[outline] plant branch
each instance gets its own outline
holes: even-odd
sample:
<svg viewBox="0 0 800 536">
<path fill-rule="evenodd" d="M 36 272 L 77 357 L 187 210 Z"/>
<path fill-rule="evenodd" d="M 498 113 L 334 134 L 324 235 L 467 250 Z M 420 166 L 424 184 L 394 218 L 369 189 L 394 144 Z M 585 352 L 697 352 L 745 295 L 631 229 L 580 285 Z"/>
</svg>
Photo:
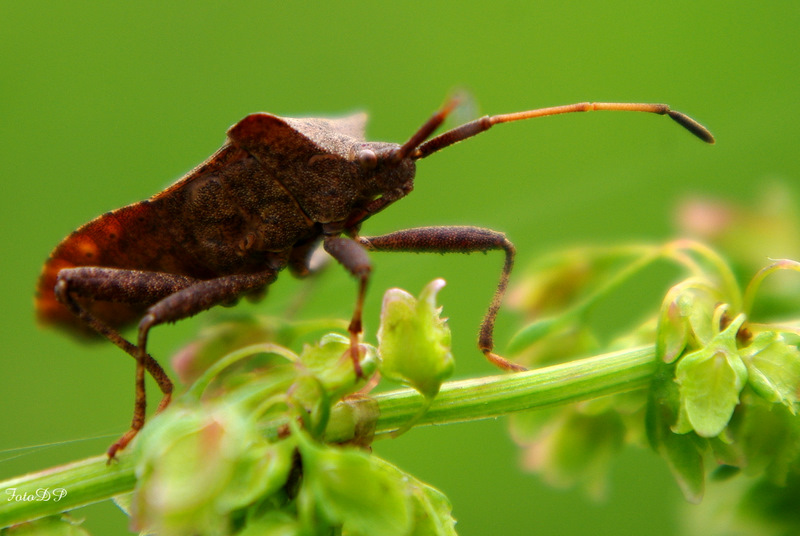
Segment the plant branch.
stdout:
<svg viewBox="0 0 800 536">
<path fill-rule="evenodd" d="M 426 413 L 416 422 L 415 426 L 452 423 L 492 418 L 529 409 L 539 409 L 634 390 L 648 385 L 655 370 L 655 348 L 651 345 L 597 356 L 531 371 L 445 383 Z M 118 462 L 107 465 L 105 456 L 98 456 L 0 482 L 0 527 L 54 514 L 111 498 L 116 495 L 132 491 L 136 482 L 132 457 L 129 452 L 121 455 Z M 424 398 L 412 389 L 402 389 L 338 403 L 333 409 L 326 435 L 328 442 L 343 442 L 357 437 L 356 430 L 372 429 L 376 438 L 387 437 L 417 415 Z M 51 494 L 58 489 L 66 490 L 66 494 L 59 500 L 19 500 L 12 497 L 36 497 L 38 490 L 48 490 Z M 373 420 L 365 425 L 364 418 Z"/>
</svg>

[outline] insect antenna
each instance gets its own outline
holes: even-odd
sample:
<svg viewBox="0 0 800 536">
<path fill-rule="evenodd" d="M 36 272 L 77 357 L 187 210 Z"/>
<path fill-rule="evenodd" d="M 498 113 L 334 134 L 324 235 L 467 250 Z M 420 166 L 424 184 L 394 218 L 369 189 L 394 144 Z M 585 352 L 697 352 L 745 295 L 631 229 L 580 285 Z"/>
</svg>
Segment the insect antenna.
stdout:
<svg viewBox="0 0 800 536">
<path fill-rule="evenodd" d="M 445 132 L 427 141 L 423 140 L 429 135 L 442 123 L 452 107 L 446 106 L 429 120 L 399 151 L 415 160 L 424 158 L 446 147 L 479 134 L 498 124 L 567 113 L 601 110 L 643 112 L 667 115 L 690 132 L 705 142 L 712 144 L 716 140 L 708 129 L 687 115 L 671 109 L 666 104 L 588 102 L 572 104 L 492 116 L 485 116 Z M 450 101 L 447 105 L 454 105 L 454 101 Z M 418 147 L 411 142 L 417 143 Z"/>
<path fill-rule="evenodd" d="M 390 163 L 398 163 L 407 157 L 425 141 L 446 119 L 449 114 L 459 105 L 459 98 L 450 98 L 441 109 L 428 119 L 408 141 L 395 151 L 390 158 Z"/>
</svg>

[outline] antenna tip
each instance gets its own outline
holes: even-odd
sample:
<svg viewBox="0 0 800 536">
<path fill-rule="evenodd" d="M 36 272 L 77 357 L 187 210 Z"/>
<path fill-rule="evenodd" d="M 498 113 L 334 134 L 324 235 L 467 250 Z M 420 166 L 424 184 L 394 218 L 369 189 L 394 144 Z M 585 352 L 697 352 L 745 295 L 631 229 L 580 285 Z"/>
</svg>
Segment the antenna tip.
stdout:
<svg viewBox="0 0 800 536">
<path fill-rule="evenodd" d="M 711 144 L 715 144 L 715 139 L 709 130 L 698 122 L 687 115 L 673 110 L 668 111 L 668 116 L 696 136 L 705 142 Z"/>
</svg>

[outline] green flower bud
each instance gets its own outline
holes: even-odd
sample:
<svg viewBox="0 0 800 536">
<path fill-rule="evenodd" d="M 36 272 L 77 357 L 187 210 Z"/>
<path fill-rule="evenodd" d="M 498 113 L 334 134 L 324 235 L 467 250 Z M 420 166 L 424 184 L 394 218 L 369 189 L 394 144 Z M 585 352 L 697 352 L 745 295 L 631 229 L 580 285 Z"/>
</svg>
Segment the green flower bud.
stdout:
<svg viewBox="0 0 800 536">
<path fill-rule="evenodd" d="M 719 293 L 705 281 L 694 279 L 687 279 L 671 288 L 665 297 L 660 310 L 656 338 L 656 355 L 667 363 L 673 363 L 691 344 L 707 345 L 714 336 L 712 318 L 716 303 L 722 299 Z"/>
<path fill-rule="evenodd" d="M 326 447 L 313 442 L 310 437 L 292 422 L 292 433 L 297 439 L 304 475 L 303 483 L 297 499 L 301 522 L 313 533 L 321 533 L 323 527 L 342 527 L 342 533 L 358 536 L 395 536 L 409 534 L 412 527 L 412 510 L 411 497 L 404 480 L 378 462 L 376 458 L 363 451 L 353 448 Z"/>
<path fill-rule="evenodd" d="M 656 342 L 656 355 L 666 363 L 670 363 L 679 357 L 684 350 L 689 338 L 689 326 L 686 319 L 688 315 L 684 305 L 686 300 L 681 295 L 673 296 L 675 287 L 666 295 L 659 318 Z"/>
<path fill-rule="evenodd" d="M 291 466 L 293 445 L 289 440 L 271 444 L 260 437 L 244 416 L 229 405 L 217 407 L 194 409 L 171 407 L 146 427 L 139 436 L 135 446 L 137 485 L 131 502 L 132 524 L 136 529 L 153 531 L 163 536 L 193 534 L 228 534 L 231 512 L 249 504 L 259 497 L 271 495 L 285 484 Z"/>
<path fill-rule="evenodd" d="M 299 519 L 306 534 L 318 534 L 339 533 L 356 536 L 366 535 L 407 536 L 456 536 L 451 504 L 443 494 L 393 465 L 360 449 L 327 446 L 315 442 L 292 421 L 292 433 L 296 438 L 304 472 L 303 481 L 297 500 Z"/>
<path fill-rule="evenodd" d="M 379 350 L 382 360 L 381 372 L 386 377 L 412 386 L 428 399 L 435 397 L 439 390 L 441 383 L 453 373 L 454 361 L 450 350 L 451 335 L 445 319 L 440 317 L 441 309 L 436 307 L 436 295 L 446 283 L 443 279 L 436 279 L 427 285 L 417 299 L 401 289 L 389 289 L 384 296 L 381 317 L 381 324 L 378 332 Z"/>
<path fill-rule="evenodd" d="M 362 344 L 358 345 L 360 349 L 362 376 L 358 379 L 350 355 L 350 342 L 348 338 L 339 334 L 331 333 L 322 337 L 318 343 L 305 345 L 300 356 L 300 361 L 321 383 L 325 391 L 333 402 L 338 400 L 345 395 L 358 390 L 375 371 L 378 365 L 375 349 L 372 345 Z"/>
</svg>

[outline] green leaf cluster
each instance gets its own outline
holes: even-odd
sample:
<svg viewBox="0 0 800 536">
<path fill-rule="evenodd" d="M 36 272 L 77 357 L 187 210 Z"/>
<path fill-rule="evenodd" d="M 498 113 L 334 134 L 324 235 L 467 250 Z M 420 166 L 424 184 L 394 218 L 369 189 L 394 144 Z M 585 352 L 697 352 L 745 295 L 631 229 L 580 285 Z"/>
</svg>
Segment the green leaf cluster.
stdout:
<svg viewBox="0 0 800 536">
<path fill-rule="evenodd" d="M 795 261 L 778 261 L 758 272 L 749 285 L 740 284 L 727 261 L 707 246 L 685 239 L 661 245 L 579 249 L 552 256 L 539 266 L 517 292 L 516 302 L 532 321 L 516 335 L 511 345 L 529 364 L 552 364 L 603 351 L 640 344 L 655 344 L 658 365 L 650 389 L 549 411 L 512 417 L 512 435 L 526 450 L 526 466 L 556 485 L 583 485 L 593 496 L 602 496 L 612 457 L 627 443 L 648 444 L 664 458 L 688 500 L 699 503 L 705 491 L 709 468 L 740 471 L 780 483 L 792 478 L 800 469 L 797 408 L 800 389 L 800 351 L 797 346 L 799 330 L 791 323 L 754 323 L 750 317 L 755 294 L 763 278 L 780 270 L 799 270 Z M 613 336 L 592 329 L 591 312 L 612 293 L 622 291 L 625 283 L 658 261 L 677 265 L 686 275 L 668 290 L 659 310 L 634 329 Z"/>
<path fill-rule="evenodd" d="M 249 534 L 312 535 L 455 535 L 450 503 L 441 493 L 363 449 L 373 440 L 368 424 L 378 418 L 362 403 L 352 413 L 341 409 L 332 417 L 332 407 L 341 401 L 356 400 L 381 365 L 374 347 L 359 345 L 360 375 L 351 359 L 350 338 L 331 332 L 296 354 L 282 345 L 263 342 L 240 347 L 254 338 L 240 325 L 231 324 L 215 330 L 180 355 L 181 365 L 196 378 L 185 394 L 144 428 L 133 445 L 137 486 L 125 504 L 135 529 L 165 536 Z M 438 279 L 423 291 L 420 302 L 394 291 L 386 300 L 395 305 L 385 313 L 382 341 L 402 337 L 389 344 L 401 353 L 405 341 L 414 351 L 414 362 L 408 367 L 398 363 L 399 356 L 386 349 L 383 368 L 417 387 L 430 399 L 438 392 L 441 381 L 452 369 L 449 341 L 450 334 L 435 305 L 435 295 L 444 282 Z M 328 431 L 349 429 L 350 446 L 326 443 Z M 262 334 L 267 323 L 255 320 L 244 324 Z M 208 359 L 209 350 L 228 352 L 222 359 L 210 363 Z"/>
</svg>

